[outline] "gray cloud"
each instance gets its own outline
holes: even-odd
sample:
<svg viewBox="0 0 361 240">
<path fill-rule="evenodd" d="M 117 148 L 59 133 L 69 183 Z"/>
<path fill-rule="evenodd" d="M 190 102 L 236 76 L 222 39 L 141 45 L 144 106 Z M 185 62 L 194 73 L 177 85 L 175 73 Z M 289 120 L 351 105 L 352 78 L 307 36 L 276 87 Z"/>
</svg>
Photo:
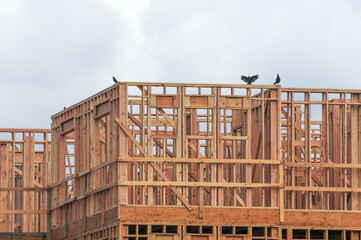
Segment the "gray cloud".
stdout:
<svg viewBox="0 0 361 240">
<path fill-rule="evenodd" d="M 111 76 L 115 75 L 119 80 L 142 81 L 222 83 L 240 83 L 240 74 L 260 74 L 259 84 L 271 84 L 277 73 L 281 74 L 283 87 L 354 88 L 361 88 L 361 44 L 361 5 L 359 0 L 287 1 L 282 0 L 240 1 L 171 1 L 167 0 L 147 1 L 114 0 L 96 1 L 54 1 L 4 0 L 0 3 L 0 100 L 1 106 L 0 127 L 26 127 L 49 128 L 51 115 L 111 85 Z"/>
</svg>

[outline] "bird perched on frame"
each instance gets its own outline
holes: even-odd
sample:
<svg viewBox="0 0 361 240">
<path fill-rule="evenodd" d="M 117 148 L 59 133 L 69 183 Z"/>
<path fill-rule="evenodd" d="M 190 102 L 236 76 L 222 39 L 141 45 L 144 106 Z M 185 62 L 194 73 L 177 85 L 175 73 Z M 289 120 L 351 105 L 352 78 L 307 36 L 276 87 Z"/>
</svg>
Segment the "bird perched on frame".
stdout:
<svg viewBox="0 0 361 240">
<path fill-rule="evenodd" d="M 273 85 L 279 84 L 281 80 L 279 75 L 278 73 L 275 81 Z"/>
<path fill-rule="evenodd" d="M 242 74 L 241 79 L 248 84 L 250 84 L 254 82 L 258 79 L 259 76 L 258 75 L 250 76 L 246 77 L 248 76 L 243 76 Z"/>
<path fill-rule="evenodd" d="M 114 83 L 118 83 L 118 81 L 113 75 L 113 81 Z"/>
</svg>

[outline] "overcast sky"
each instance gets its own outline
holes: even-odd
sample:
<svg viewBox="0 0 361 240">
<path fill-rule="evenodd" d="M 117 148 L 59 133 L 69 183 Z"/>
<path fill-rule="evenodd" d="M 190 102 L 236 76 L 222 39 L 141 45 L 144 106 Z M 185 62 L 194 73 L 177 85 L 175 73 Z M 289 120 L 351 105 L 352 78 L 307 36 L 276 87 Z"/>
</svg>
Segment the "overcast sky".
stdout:
<svg viewBox="0 0 361 240">
<path fill-rule="evenodd" d="M 190 0 L 186 1 L 156 0 L 152 1 L 88 0 L 0 0 L 0 128 L 50 128 L 52 114 L 112 85 L 112 76 L 125 81 L 179 82 L 239 84 L 241 75 L 260 74 L 257 84 L 272 84 L 278 72 L 282 78 L 282 87 L 361 89 L 361 0 L 355 0 L 233 0 L 205 1 Z"/>
</svg>

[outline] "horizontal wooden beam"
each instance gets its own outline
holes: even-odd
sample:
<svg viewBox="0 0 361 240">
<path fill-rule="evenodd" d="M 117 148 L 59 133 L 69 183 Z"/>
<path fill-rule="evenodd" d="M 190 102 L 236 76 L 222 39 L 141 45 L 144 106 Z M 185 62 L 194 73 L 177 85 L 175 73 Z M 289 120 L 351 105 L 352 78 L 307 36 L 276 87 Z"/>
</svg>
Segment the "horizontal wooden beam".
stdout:
<svg viewBox="0 0 361 240">
<path fill-rule="evenodd" d="M 222 182 L 173 182 L 169 181 L 165 182 L 161 181 L 123 181 L 118 183 L 119 186 L 157 186 L 178 187 L 234 187 L 255 188 L 280 188 L 280 184 L 262 183 L 244 183 Z"/>
<path fill-rule="evenodd" d="M 286 191 L 315 191 L 326 192 L 361 192 L 361 188 L 349 188 L 331 187 L 313 187 L 295 186 L 285 186 L 284 189 Z"/>
<path fill-rule="evenodd" d="M 17 192 L 26 191 L 32 191 L 37 192 L 46 191 L 50 188 L 46 187 L 0 187 L 0 191 L 13 191 Z"/>
<path fill-rule="evenodd" d="M 51 133 L 51 130 L 49 129 L 30 129 L 24 128 L 26 129 L 20 128 L 0 128 L 0 132 L 9 132 L 22 133 L 26 132 L 24 133 Z"/>
<path fill-rule="evenodd" d="M 276 165 L 280 165 L 282 161 L 276 160 L 272 160 L 250 159 L 218 159 L 196 158 L 118 158 L 118 161 L 123 162 L 133 162 L 131 161 L 140 162 L 167 162 L 172 163 L 170 162 L 181 163 L 216 163 L 214 164 L 223 163 L 229 163 L 250 164 L 255 164 Z"/>
<path fill-rule="evenodd" d="M 48 214 L 49 212 L 49 210 L 0 210 L 0 214 Z"/>
<path fill-rule="evenodd" d="M 222 136 L 221 139 L 224 140 L 247 140 L 249 139 L 248 136 L 233 136 L 229 135 L 231 136 Z"/>
</svg>

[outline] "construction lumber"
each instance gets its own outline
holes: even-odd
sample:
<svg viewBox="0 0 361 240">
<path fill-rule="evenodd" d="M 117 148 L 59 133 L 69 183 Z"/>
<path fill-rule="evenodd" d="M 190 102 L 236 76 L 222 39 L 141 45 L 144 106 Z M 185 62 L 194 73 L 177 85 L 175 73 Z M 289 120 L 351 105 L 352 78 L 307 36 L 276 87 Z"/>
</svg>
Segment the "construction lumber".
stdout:
<svg viewBox="0 0 361 240">
<path fill-rule="evenodd" d="M 12 175 L 27 179 L 27 185 L 12 185 L 1 179 L 0 193 L 2 198 L 9 198 L 8 193 L 29 195 L 29 201 L 13 204 L 28 208 L 38 200 L 34 193 L 49 190 L 50 201 L 46 209 L 28 209 L 49 213 L 49 233 L 53 239 L 125 239 L 129 240 L 160 239 L 275 239 L 360 239 L 360 224 L 358 215 L 360 210 L 361 186 L 360 134 L 361 130 L 361 90 L 297 89 L 265 85 L 238 85 L 122 82 L 114 85 L 52 116 L 51 143 L 51 159 L 47 174 L 35 167 L 42 159 L 41 153 L 28 151 L 38 141 L 26 135 L 19 146 L 11 141 L 12 158 L 19 162 L 25 160 L 26 171 L 19 163 L 12 168 L 5 159 L 9 146 L 1 139 L 2 165 L 5 170 L 10 167 Z M 16 208 L 6 209 L 7 205 L 1 205 L 1 211 L 11 214 Z M 26 227 L 30 229 L 35 228 L 27 220 Z M 28 157 L 23 159 L 20 153 L 26 151 Z M 14 221 L 13 228 L 20 222 Z"/>
<path fill-rule="evenodd" d="M 46 217 L 48 213 L 47 205 L 48 161 L 50 157 L 50 130 L 40 129 L 0 129 L 0 171 L 1 175 L 0 182 L 0 232 L 7 232 L 11 233 L 18 232 L 26 232 L 31 233 L 46 232 L 47 228 L 47 224 Z M 32 236 L 36 239 L 38 235 L 32 235 L 10 235 L 16 239 L 27 239 L 27 237 Z"/>
</svg>

